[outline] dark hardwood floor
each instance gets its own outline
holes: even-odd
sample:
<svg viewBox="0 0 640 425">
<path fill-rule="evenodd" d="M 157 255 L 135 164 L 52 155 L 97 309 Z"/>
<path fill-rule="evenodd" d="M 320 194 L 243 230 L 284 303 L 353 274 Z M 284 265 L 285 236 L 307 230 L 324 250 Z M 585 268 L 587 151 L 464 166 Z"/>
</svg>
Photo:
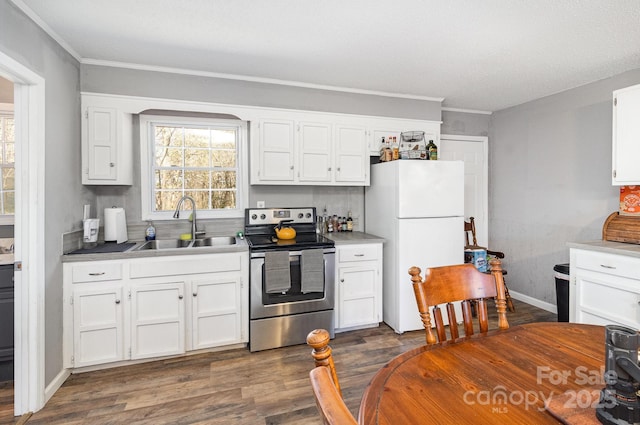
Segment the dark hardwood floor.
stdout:
<svg viewBox="0 0 640 425">
<path fill-rule="evenodd" d="M 138 365 L 72 375 L 41 410 L 26 420 L 29 425 L 42 424 L 89 424 L 96 425 L 119 424 L 269 424 L 308 425 L 321 424 L 307 374 L 313 365 L 309 346 L 299 345 L 253 353 L 243 349 L 196 355 Z M 407 332 L 399 336 L 384 324 L 377 328 L 341 333 L 331 342 L 345 401 L 355 416 L 364 390 L 374 373 L 393 357 L 426 342 L 424 331 Z M 540 321 L 556 321 L 556 315 L 515 300 L 516 311 L 507 313 L 510 325 Z M 17 424 L 20 418 L 12 418 L 12 402 L 13 392 L 11 383 L 0 384 L 0 424 Z M 492 328 L 497 327 L 493 319 Z"/>
</svg>

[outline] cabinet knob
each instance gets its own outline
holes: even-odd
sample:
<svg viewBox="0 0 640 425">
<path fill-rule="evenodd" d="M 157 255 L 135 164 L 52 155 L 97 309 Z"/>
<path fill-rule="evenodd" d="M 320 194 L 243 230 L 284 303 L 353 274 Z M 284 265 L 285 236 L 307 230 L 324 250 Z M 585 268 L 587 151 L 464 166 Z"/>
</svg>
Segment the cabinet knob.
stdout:
<svg viewBox="0 0 640 425">
<path fill-rule="evenodd" d="M 343 283 L 344 283 L 344 279 L 340 279 L 340 282 Z"/>
<path fill-rule="evenodd" d="M 294 168 L 293 164 L 291 167 L 290 165 L 290 169 L 293 170 Z"/>
<path fill-rule="evenodd" d="M 115 304 L 120 304 L 121 301 L 118 299 L 116 299 L 115 302 Z"/>
<path fill-rule="evenodd" d="M 109 165 L 111 166 L 109 167 L 113 167 L 111 168 L 115 167 L 115 163 L 111 162 Z"/>
<path fill-rule="evenodd" d="M 183 295 L 179 295 L 178 297 L 180 300 L 183 299 Z"/>
<path fill-rule="evenodd" d="M 192 297 L 197 297 L 197 293 L 194 292 L 192 295 L 194 296 Z"/>
</svg>

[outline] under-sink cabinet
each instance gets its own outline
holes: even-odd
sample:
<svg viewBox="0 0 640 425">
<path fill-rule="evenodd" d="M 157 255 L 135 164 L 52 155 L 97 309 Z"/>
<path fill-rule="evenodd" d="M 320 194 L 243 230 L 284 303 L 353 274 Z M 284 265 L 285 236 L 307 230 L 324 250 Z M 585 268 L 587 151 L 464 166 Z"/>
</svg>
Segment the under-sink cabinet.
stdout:
<svg viewBox="0 0 640 425">
<path fill-rule="evenodd" d="M 336 303 L 335 307 L 336 323 L 336 331 L 342 331 L 379 325 L 382 320 L 382 243 L 368 243 L 364 244 L 344 245 L 336 245 L 336 259 L 337 263 L 336 272 Z"/>
<path fill-rule="evenodd" d="M 189 351 L 245 344 L 248 340 L 248 252 L 188 255 L 102 261 L 64 263 L 64 327 L 65 367 L 72 368 L 109 364 L 120 365 L 127 361 L 179 355 Z"/>
<path fill-rule="evenodd" d="M 601 325 L 614 324 L 640 330 L 640 258 L 603 252 L 571 248 L 570 253 L 571 260 L 570 273 L 570 321 L 574 322 Z"/>
</svg>

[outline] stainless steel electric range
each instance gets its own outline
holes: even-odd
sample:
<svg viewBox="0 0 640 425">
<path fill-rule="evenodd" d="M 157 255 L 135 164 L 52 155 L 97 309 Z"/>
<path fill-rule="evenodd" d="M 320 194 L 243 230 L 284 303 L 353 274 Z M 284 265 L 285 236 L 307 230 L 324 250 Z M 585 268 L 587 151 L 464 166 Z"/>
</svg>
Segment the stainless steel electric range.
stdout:
<svg viewBox="0 0 640 425">
<path fill-rule="evenodd" d="M 262 208 L 245 210 L 245 234 L 250 250 L 250 325 L 249 346 L 251 351 L 256 351 L 304 343 L 308 333 L 317 328 L 327 329 L 334 337 L 335 259 L 335 243 L 316 232 L 316 210 L 312 207 L 302 208 Z M 283 222 L 297 231 L 294 239 L 284 240 L 276 238 L 275 227 Z"/>
</svg>

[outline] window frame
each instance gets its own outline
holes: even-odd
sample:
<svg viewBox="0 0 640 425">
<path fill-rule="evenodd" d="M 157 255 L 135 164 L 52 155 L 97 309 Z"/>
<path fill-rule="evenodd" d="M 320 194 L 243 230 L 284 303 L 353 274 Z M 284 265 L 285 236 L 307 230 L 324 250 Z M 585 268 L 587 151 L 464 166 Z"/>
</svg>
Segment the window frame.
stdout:
<svg viewBox="0 0 640 425">
<path fill-rule="evenodd" d="M 152 130 L 153 125 L 172 126 L 201 126 L 205 125 L 214 127 L 219 126 L 227 129 L 232 128 L 236 130 L 236 161 L 237 169 L 236 184 L 236 208 L 232 209 L 206 210 L 197 210 L 197 219 L 236 218 L 244 218 L 244 210 L 248 204 L 248 156 L 247 151 L 248 139 L 247 122 L 242 120 L 207 118 L 184 116 L 161 115 L 139 114 L 140 136 L 141 191 L 141 220 L 173 220 L 173 211 L 153 211 L 155 200 L 154 178 L 152 174 L 154 170 L 154 155 L 155 134 Z"/>
</svg>

